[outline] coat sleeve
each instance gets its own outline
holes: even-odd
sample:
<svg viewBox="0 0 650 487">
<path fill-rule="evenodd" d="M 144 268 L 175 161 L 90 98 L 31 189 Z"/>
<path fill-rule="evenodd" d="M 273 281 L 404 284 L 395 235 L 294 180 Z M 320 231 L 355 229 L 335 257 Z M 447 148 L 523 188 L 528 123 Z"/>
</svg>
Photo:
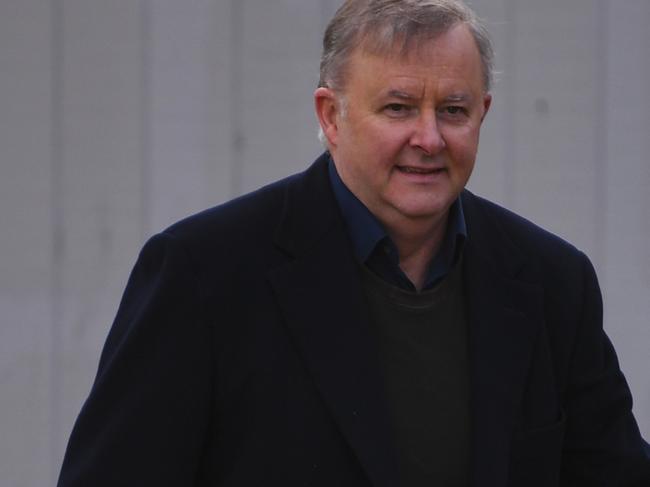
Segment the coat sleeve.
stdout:
<svg viewBox="0 0 650 487">
<path fill-rule="evenodd" d="M 647 444 L 642 438 L 632 412 L 632 397 L 619 365 L 613 348 L 602 327 L 602 298 L 594 270 L 588 259 L 584 258 L 582 314 L 571 367 L 567 401 L 567 429 L 565 439 L 565 451 L 562 463 L 562 486 L 589 486 L 650 487 L 650 454 Z"/>
<path fill-rule="evenodd" d="M 164 233 L 154 237 L 145 245 L 133 270 L 101 356 L 98 372 L 90 394 L 77 420 L 69 441 L 58 483 L 58 487 L 146 486 L 192 486 L 197 476 L 206 433 L 209 429 L 211 392 L 211 333 L 207 323 L 200 285 L 188 256 L 174 236 Z"/>
</svg>

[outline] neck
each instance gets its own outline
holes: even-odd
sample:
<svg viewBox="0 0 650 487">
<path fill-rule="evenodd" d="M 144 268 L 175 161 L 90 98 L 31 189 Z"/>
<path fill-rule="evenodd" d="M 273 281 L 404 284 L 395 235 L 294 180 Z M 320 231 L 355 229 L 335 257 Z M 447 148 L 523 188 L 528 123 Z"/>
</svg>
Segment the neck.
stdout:
<svg viewBox="0 0 650 487">
<path fill-rule="evenodd" d="M 418 290 L 422 289 L 425 283 L 430 262 L 439 250 L 446 232 L 448 213 L 432 224 L 430 222 L 425 226 L 411 223 L 396 225 L 384 224 L 389 235 L 397 247 L 401 269 Z"/>
</svg>

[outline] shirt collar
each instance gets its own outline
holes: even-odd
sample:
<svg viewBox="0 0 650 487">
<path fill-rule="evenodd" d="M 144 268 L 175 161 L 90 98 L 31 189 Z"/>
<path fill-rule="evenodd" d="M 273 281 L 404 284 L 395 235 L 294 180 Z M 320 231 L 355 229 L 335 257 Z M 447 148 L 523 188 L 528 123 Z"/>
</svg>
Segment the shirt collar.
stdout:
<svg viewBox="0 0 650 487">
<path fill-rule="evenodd" d="M 361 201 L 348 189 L 339 176 L 334 163 L 330 156 L 329 167 L 329 176 L 335 197 L 342 213 L 358 262 L 366 263 L 379 244 L 383 242 L 390 247 L 395 247 L 383 226 Z M 450 270 L 457 260 L 467 235 L 467 229 L 461 200 L 460 196 L 450 207 L 447 228 L 442 246 L 431 263 L 429 274 L 425 288 L 432 286 Z"/>
</svg>

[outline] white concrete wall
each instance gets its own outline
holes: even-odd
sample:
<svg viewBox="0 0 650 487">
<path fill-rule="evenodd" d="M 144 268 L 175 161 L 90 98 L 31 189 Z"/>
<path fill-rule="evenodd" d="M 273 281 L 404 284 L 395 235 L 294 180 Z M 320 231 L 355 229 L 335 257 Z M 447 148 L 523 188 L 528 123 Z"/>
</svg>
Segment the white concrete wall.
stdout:
<svg viewBox="0 0 650 487">
<path fill-rule="evenodd" d="M 54 485 L 71 425 L 92 383 L 101 347 L 134 259 L 147 236 L 183 216 L 305 167 L 319 153 L 311 96 L 317 80 L 321 31 L 339 2 L 333 0 L 4 0 L 0 1 L 0 361 L 0 483 L 12 487 Z M 472 189 L 510 207 L 575 243 L 593 258 L 605 296 L 606 323 L 635 396 L 635 412 L 646 437 L 650 437 L 650 231 L 650 94 L 650 1 L 641 0 L 474 0 L 473 4 L 487 20 L 496 43 L 499 75 L 493 108 L 486 122 Z"/>
</svg>

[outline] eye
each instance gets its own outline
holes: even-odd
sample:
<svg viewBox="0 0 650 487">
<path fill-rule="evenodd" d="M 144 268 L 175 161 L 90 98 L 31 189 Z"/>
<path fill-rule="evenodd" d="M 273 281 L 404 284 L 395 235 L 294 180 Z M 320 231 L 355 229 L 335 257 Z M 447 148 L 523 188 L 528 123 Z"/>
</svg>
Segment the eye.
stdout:
<svg viewBox="0 0 650 487">
<path fill-rule="evenodd" d="M 466 106 L 460 105 L 449 105 L 447 106 L 441 106 L 438 111 L 438 114 L 442 119 L 457 123 L 465 122 L 468 118 L 469 110 Z"/>
<path fill-rule="evenodd" d="M 448 114 L 453 115 L 458 115 L 463 114 L 465 113 L 465 109 L 463 107 L 459 106 L 447 106 L 449 107 L 445 107 L 444 111 Z"/>
<path fill-rule="evenodd" d="M 383 108 L 389 115 L 398 116 L 403 116 L 409 113 L 413 108 L 405 104 L 397 103 L 390 103 Z"/>
</svg>

